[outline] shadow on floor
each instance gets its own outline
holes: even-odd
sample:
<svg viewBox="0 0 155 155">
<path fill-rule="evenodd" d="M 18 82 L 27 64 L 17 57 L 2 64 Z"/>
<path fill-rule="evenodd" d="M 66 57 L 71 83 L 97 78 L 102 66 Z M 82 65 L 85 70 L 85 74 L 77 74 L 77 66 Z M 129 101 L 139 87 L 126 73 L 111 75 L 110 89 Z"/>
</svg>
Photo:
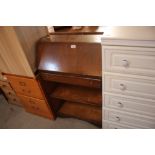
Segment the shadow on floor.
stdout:
<svg viewBox="0 0 155 155">
<path fill-rule="evenodd" d="M 22 108 L 15 105 L 8 104 L 4 97 L 1 94 L 0 97 L 0 128 L 3 129 L 95 129 L 99 128 L 95 126 L 94 125 L 84 121 L 76 119 L 70 118 L 57 118 L 56 121 L 49 120 L 32 114 L 25 112 L 26 111 Z"/>
</svg>

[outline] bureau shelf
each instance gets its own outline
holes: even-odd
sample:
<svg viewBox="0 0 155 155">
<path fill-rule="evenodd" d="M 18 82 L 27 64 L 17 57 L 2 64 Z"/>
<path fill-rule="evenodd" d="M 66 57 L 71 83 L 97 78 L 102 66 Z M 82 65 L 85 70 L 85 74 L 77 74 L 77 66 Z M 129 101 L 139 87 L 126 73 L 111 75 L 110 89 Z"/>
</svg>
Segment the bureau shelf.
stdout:
<svg viewBox="0 0 155 155">
<path fill-rule="evenodd" d="M 58 115 L 62 117 L 74 117 L 80 119 L 85 120 L 101 127 L 102 123 L 102 108 L 98 107 L 91 106 L 89 105 L 81 104 L 74 102 L 68 102 L 68 101 L 64 103 L 58 112 Z"/>
<path fill-rule="evenodd" d="M 78 102 L 80 103 L 93 105 L 97 106 L 101 106 L 102 104 L 102 94 L 100 89 L 93 89 L 85 87 L 69 85 L 61 84 L 62 85 L 58 85 L 56 89 L 55 89 L 51 95 L 52 98 L 55 98 L 69 101 L 74 102 Z"/>
</svg>

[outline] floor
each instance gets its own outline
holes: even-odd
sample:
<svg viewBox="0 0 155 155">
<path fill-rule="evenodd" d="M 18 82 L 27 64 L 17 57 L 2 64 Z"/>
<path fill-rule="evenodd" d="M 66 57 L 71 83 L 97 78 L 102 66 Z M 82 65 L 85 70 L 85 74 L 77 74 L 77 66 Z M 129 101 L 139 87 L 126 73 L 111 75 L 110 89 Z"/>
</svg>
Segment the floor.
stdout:
<svg viewBox="0 0 155 155">
<path fill-rule="evenodd" d="M 89 123 L 81 120 L 70 118 L 57 118 L 56 121 L 49 120 L 32 114 L 25 112 L 24 109 L 18 106 L 14 105 L 8 104 L 4 97 L 1 94 L 0 96 L 0 128 L 3 129 L 97 129 L 97 127 L 92 124 Z"/>
</svg>

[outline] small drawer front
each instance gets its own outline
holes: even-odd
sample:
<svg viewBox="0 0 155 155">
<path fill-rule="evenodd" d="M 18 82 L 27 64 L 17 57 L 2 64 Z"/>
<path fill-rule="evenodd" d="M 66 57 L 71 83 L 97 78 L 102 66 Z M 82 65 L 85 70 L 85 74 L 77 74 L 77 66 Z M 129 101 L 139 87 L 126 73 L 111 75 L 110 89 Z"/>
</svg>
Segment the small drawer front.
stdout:
<svg viewBox="0 0 155 155">
<path fill-rule="evenodd" d="M 117 49 L 104 49 L 104 71 L 116 72 L 123 73 L 133 74 L 151 76 L 155 76 L 155 48 L 154 51 L 148 51 L 144 50 L 138 51 L 133 50 Z"/>
<path fill-rule="evenodd" d="M 104 118 L 105 120 L 114 122 L 119 124 L 122 125 L 136 126 L 138 128 L 155 128 L 155 120 L 154 118 L 150 118 L 146 117 L 148 118 L 141 116 L 137 116 L 131 113 L 132 114 L 128 114 L 114 111 L 108 110 L 104 110 Z"/>
<path fill-rule="evenodd" d="M 89 87 L 94 88 L 101 88 L 102 86 L 102 80 L 100 79 L 96 79 L 86 78 L 73 76 L 63 75 L 55 74 L 41 73 L 41 77 L 45 80 L 55 82 L 65 83 L 68 84 L 77 85 Z"/>
<path fill-rule="evenodd" d="M 2 81 L 0 79 L 0 87 L 3 88 L 11 88 L 8 82 Z"/>
<path fill-rule="evenodd" d="M 9 95 L 8 99 L 8 103 L 17 105 L 22 106 L 22 104 L 20 100 L 17 96 L 12 96 L 10 97 Z"/>
<path fill-rule="evenodd" d="M 36 80 L 34 79 L 22 77 L 18 77 L 10 75 L 7 75 L 7 77 L 11 85 L 15 91 L 16 92 L 24 95 L 33 97 L 41 99 L 43 99 L 43 95 L 42 94 L 39 86 Z"/>
<path fill-rule="evenodd" d="M 130 129 L 134 128 L 134 127 L 122 125 L 119 125 L 112 122 L 112 123 L 108 121 L 103 121 L 102 125 L 104 129 Z"/>
<path fill-rule="evenodd" d="M 104 83 L 105 92 L 118 93 L 122 94 L 123 95 L 127 95 L 139 97 L 151 99 L 155 99 L 155 81 L 153 80 L 148 80 L 132 78 L 125 77 L 121 76 L 109 75 L 105 75 L 105 85 Z"/>
<path fill-rule="evenodd" d="M 3 91 L 7 97 L 8 98 L 12 96 L 16 96 L 16 93 L 11 89 L 4 89 L 2 88 Z"/>
<path fill-rule="evenodd" d="M 29 97 L 22 95 L 18 94 L 19 97 L 22 102 L 24 107 L 25 107 L 26 111 L 39 115 L 49 118 L 52 118 L 51 110 L 49 108 L 47 104 L 44 100 L 37 99 L 35 98 Z"/>
<path fill-rule="evenodd" d="M 155 101 L 141 100 L 133 99 L 125 97 L 122 97 L 110 95 L 105 94 L 107 95 L 104 95 L 104 106 L 108 108 L 115 108 L 115 109 L 124 111 L 137 113 L 146 115 L 150 116 L 155 117 Z"/>
</svg>

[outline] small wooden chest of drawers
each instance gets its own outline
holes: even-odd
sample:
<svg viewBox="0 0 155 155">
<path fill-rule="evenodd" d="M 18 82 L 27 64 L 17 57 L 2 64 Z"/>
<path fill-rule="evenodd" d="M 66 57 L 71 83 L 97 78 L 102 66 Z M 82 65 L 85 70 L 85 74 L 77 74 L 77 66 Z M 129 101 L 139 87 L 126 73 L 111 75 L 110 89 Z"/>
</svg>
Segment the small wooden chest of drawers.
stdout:
<svg viewBox="0 0 155 155">
<path fill-rule="evenodd" d="M 16 93 L 23 105 L 23 106 L 27 112 L 29 112 L 38 115 L 51 119 L 54 119 L 54 115 L 53 115 L 49 105 L 48 104 L 45 98 L 42 90 L 41 89 L 37 80 L 29 77 L 16 76 L 14 75 L 6 74 L 6 76 L 12 87 Z M 13 99 L 12 101 L 14 101 Z"/>
</svg>

